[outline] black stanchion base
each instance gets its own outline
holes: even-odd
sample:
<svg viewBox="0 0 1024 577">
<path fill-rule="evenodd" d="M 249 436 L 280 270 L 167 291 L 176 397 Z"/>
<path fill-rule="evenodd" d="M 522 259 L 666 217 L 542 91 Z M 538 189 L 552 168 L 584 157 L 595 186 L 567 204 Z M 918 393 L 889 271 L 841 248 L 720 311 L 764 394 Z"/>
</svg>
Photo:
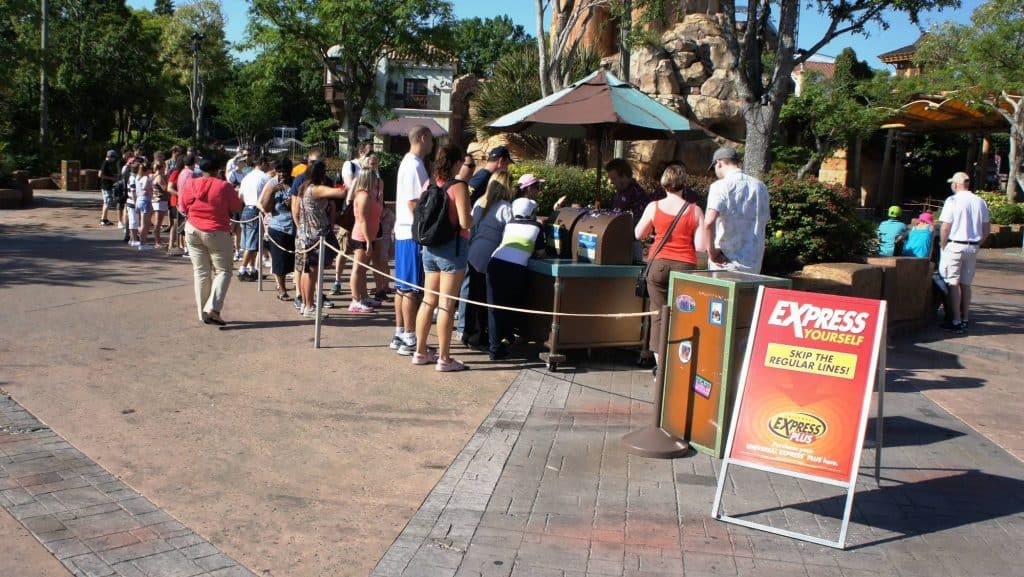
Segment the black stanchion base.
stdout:
<svg viewBox="0 0 1024 577">
<path fill-rule="evenodd" d="M 646 429 L 632 432 L 622 437 L 622 445 L 627 452 L 644 457 L 666 459 L 679 458 L 690 452 L 690 447 L 687 442 L 672 435 L 660 427 L 651 427 Z"/>
</svg>

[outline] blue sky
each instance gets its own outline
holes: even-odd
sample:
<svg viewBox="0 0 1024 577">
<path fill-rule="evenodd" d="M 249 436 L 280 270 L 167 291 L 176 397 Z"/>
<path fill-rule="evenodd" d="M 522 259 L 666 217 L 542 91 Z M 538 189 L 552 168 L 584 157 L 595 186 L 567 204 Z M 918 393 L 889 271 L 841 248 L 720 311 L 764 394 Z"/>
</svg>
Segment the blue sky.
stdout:
<svg viewBox="0 0 1024 577">
<path fill-rule="evenodd" d="M 884 31 L 878 26 L 873 26 L 868 37 L 848 35 L 843 36 L 821 50 L 821 54 L 833 56 L 847 46 L 852 46 L 861 59 L 866 59 L 873 68 L 886 68 L 875 55 L 912 43 L 919 35 L 918 29 L 904 16 L 892 14 L 889 20 L 890 28 Z M 503 3 L 484 0 L 453 0 L 456 17 L 490 17 L 506 14 L 532 34 L 536 36 L 535 0 L 507 0 Z M 244 38 L 249 3 L 244 0 L 221 0 L 224 15 L 227 19 L 227 36 L 230 41 L 238 42 Z M 935 23 L 951 20 L 968 23 L 971 13 L 983 0 L 963 0 L 962 7 L 956 10 L 937 11 L 926 14 L 922 17 L 922 24 L 927 27 Z M 812 10 L 805 9 L 801 15 L 800 32 L 800 46 L 806 48 L 819 38 L 828 23 Z M 128 4 L 133 7 L 152 8 L 153 0 L 128 0 Z"/>
</svg>

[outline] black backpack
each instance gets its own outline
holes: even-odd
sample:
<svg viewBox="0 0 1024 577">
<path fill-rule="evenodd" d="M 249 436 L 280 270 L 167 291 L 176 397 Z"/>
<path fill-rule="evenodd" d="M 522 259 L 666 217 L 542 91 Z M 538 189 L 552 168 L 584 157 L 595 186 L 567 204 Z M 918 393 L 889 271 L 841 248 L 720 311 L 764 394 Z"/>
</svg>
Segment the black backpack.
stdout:
<svg viewBox="0 0 1024 577">
<path fill-rule="evenodd" d="M 421 245 L 429 247 L 441 246 L 458 237 L 459 227 L 451 222 L 449 215 L 451 201 L 447 193 L 448 188 L 457 181 L 452 180 L 440 187 L 433 183 L 423 192 L 413 211 L 414 218 L 412 228 L 413 239 Z M 455 252 L 458 254 L 458 244 Z"/>
</svg>

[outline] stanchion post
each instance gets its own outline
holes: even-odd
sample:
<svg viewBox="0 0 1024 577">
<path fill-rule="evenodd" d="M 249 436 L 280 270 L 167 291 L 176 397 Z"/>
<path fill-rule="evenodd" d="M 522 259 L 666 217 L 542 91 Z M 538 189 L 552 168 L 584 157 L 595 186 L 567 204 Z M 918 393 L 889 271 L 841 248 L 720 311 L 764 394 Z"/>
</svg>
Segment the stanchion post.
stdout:
<svg viewBox="0 0 1024 577">
<path fill-rule="evenodd" d="M 265 232 L 263 222 L 262 214 L 257 216 L 258 230 L 258 253 L 256 258 L 257 274 L 257 282 L 258 292 L 262 292 L 263 272 L 263 250 L 264 252 L 263 236 Z"/>
<path fill-rule="evenodd" d="M 314 287 L 315 293 L 315 326 L 314 349 L 320 349 L 322 316 L 322 285 L 325 261 L 325 254 L 327 247 L 324 236 L 322 234 L 319 239 L 317 279 Z"/>
<path fill-rule="evenodd" d="M 655 390 L 653 423 L 651 427 L 627 434 L 622 439 L 623 446 L 627 452 L 651 458 L 675 458 L 680 457 L 687 453 L 690 447 L 687 442 L 674 436 L 661 427 L 661 420 L 663 409 L 663 390 L 666 367 L 671 357 L 668 353 L 669 319 L 670 306 L 663 306 L 659 312 L 661 321 L 660 332 L 660 362 L 657 367 L 657 374 L 655 378 Z"/>
</svg>

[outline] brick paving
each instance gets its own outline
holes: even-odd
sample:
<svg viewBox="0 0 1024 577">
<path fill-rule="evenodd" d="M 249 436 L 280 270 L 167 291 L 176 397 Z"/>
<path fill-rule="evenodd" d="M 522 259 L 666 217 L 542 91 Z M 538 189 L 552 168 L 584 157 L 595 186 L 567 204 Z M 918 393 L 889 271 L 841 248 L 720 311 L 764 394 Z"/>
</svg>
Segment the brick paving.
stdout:
<svg viewBox="0 0 1024 577">
<path fill-rule="evenodd" d="M 653 390 L 649 371 L 624 370 L 622 364 L 591 363 L 577 372 L 551 374 L 541 370 L 524 370 L 376 567 L 373 577 L 471 576 L 516 577 L 775 575 L 816 577 L 885 575 L 943 577 L 966 575 L 1016 576 L 1024 560 L 1019 544 L 1024 534 L 1024 465 L 935 404 L 903 380 L 894 383 L 886 398 L 886 434 L 881 487 L 876 487 L 872 476 L 873 450 L 866 450 L 845 552 L 723 523 L 709 517 L 720 462 L 700 454 L 668 462 L 626 455 L 619 442 L 622 435 L 649 423 Z M 755 513 L 754 518 L 778 527 L 836 538 L 843 499 L 838 489 L 736 467 L 731 470 L 724 500 L 729 514 Z"/>
<path fill-rule="evenodd" d="M 4 394 L 0 394 L 0 506 L 16 519 L 75 577 L 256 577 L 252 573 L 91 460 Z"/>
</svg>

